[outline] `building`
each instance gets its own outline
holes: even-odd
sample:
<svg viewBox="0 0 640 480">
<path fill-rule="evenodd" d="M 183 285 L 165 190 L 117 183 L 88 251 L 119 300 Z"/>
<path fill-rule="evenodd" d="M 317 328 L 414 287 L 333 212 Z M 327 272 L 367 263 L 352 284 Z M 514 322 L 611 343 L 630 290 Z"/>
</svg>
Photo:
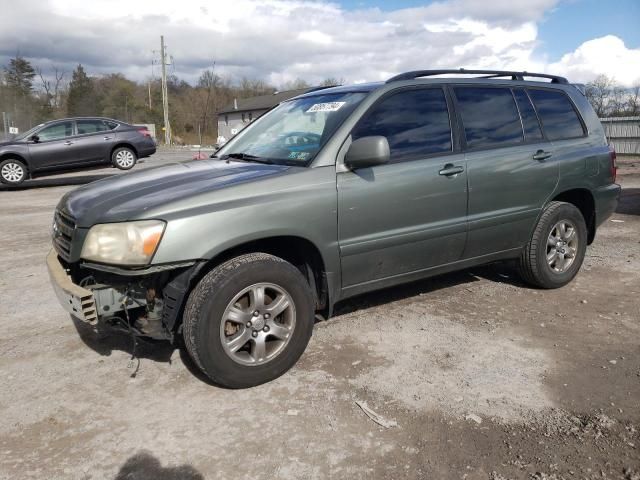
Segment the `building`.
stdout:
<svg viewBox="0 0 640 480">
<path fill-rule="evenodd" d="M 640 155 L 640 116 L 634 117 L 618 117 L 600 118 L 609 142 L 615 149 L 618 155 Z"/>
<path fill-rule="evenodd" d="M 218 136 L 221 136 L 228 140 L 235 135 L 247 125 L 254 120 L 281 102 L 307 92 L 309 88 L 300 89 L 278 92 L 272 94 L 240 99 L 234 99 L 234 101 L 218 112 Z"/>
</svg>

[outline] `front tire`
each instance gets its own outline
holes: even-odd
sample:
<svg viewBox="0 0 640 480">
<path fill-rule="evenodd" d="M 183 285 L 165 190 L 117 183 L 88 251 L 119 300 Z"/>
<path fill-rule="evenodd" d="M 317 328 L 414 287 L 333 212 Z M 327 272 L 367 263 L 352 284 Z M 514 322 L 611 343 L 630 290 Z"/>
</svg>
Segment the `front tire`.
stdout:
<svg viewBox="0 0 640 480">
<path fill-rule="evenodd" d="M 22 161 L 15 159 L 6 159 L 0 163 L 0 182 L 11 185 L 18 185 L 24 182 L 27 177 L 27 167 Z"/>
<path fill-rule="evenodd" d="M 314 320 L 314 296 L 307 281 L 298 269 L 281 258 L 263 253 L 251 253 L 234 258 L 218 266 L 206 275 L 191 292 L 185 308 L 183 327 L 184 342 L 188 352 L 198 367 L 216 384 L 230 388 L 245 388 L 258 385 L 275 379 L 291 368 L 303 353 L 311 336 Z"/>
<path fill-rule="evenodd" d="M 112 156 L 112 162 L 115 167 L 121 170 L 129 170 L 134 167 L 137 162 L 137 156 L 135 152 L 130 148 L 126 147 L 119 147 L 113 151 Z"/>
<path fill-rule="evenodd" d="M 571 281 L 577 274 L 582 264 L 586 251 L 588 234 L 583 214 L 573 205 L 568 203 L 553 201 L 545 208 L 537 224 L 530 241 L 522 252 L 519 263 L 520 274 L 527 283 L 540 288 L 550 289 L 562 287 Z"/>
</svg>

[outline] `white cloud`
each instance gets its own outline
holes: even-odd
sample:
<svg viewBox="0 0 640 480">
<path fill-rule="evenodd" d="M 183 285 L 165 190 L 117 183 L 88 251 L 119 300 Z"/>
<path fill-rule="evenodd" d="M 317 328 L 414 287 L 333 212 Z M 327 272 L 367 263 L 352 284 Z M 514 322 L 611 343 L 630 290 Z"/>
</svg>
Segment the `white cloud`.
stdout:
<svg viewBox="0 0 640 480">
<path fill-rule="evenodd" d="M 604 74 L 615 79 L 620 85 L 629 86 L 640 84 L 640 49 L 628 49 L 621 39 L 613 35 L 608 35 L 582 43 L 575 51 L 563 56 L 558 62 L 550 64 L 548 68 L 566 75 L 574 82 L 587 82 L 593 79 L 596 74 Z"/>
<path fill-rule="evenodd" d="M 176 64 L 169 70 L 182 78 L 193 82 L 215 59 L 218 72 L 236 79 L 242 76 L 257 77 L 280 83 L 301 77 L 313 84 L 327 77 L 345 78 L 349 82 L 383 80 L 398 72 L 422 68 L 471 67 L 519 69 L 565 74 L 582 82 L 604 72 L 627 84 L 640 77 L 639 50 L 629 50 L 613 35 L 587 42 L 555 63 L 549 64 L 535 52 L 538 45 L 537 23 L 559 0 L 443 0 L 424 7 L 397 9 L 387 13 L 372 7 L 349 12 L 336 4 L 320 0 L 244 0 L 222 1 L 183 0 L 176 2 L 149 0 L 123 0 L 97 1 L 75 0 L 22 0 L 11 5 L 0 17 L 0 64 L 19 51 L 44 69 L 51 65 L 62 65 L 69 71 L 81 62 L 91 75 L 118 71 L 140 80 L 151 75 L 152 50 L 159 50 L 159 35 L 163 33 Z"/>
</svg>

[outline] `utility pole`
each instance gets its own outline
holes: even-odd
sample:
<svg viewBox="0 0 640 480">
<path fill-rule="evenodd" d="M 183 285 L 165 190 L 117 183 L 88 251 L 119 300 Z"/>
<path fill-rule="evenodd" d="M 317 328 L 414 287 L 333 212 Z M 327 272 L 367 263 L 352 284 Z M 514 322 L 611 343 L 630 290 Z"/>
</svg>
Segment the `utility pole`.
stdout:
<svg viewBox="0 0 640 480">
<path fill-rule="evenodd" d="M 168 101 L 167 81 L 166 74 L 166 53 L 164 41 L 164 36 L 161 36 L 161 48 L 162 78 L 162 91 L 163 109 L 164 117 L 165 139 L 165 144 L 170 146 L 171 142 L 171 136 L 169 120 Z"/>
<path fill-rule="evenodd" d="M 3 111 L 2 113 L 3 121 L 3 132 L 4 140 L 8 140 L 8 122 L 6 112 Z"/>
</svg>

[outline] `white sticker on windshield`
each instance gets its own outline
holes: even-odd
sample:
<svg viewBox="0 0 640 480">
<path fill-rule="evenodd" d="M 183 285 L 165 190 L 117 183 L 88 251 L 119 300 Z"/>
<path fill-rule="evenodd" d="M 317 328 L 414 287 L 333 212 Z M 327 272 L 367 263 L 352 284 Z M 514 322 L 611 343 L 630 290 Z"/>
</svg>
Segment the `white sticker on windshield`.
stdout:
<svg viewBox="0 0 640 480">
<path fill-rule="evenodd" d="M 327 103 L 320 103 L 312 105 L 307 111 L 307 113 L 320 112 L 333 112 L 338 110 L 347 102 L 329 102 Z"/>
</svg>

